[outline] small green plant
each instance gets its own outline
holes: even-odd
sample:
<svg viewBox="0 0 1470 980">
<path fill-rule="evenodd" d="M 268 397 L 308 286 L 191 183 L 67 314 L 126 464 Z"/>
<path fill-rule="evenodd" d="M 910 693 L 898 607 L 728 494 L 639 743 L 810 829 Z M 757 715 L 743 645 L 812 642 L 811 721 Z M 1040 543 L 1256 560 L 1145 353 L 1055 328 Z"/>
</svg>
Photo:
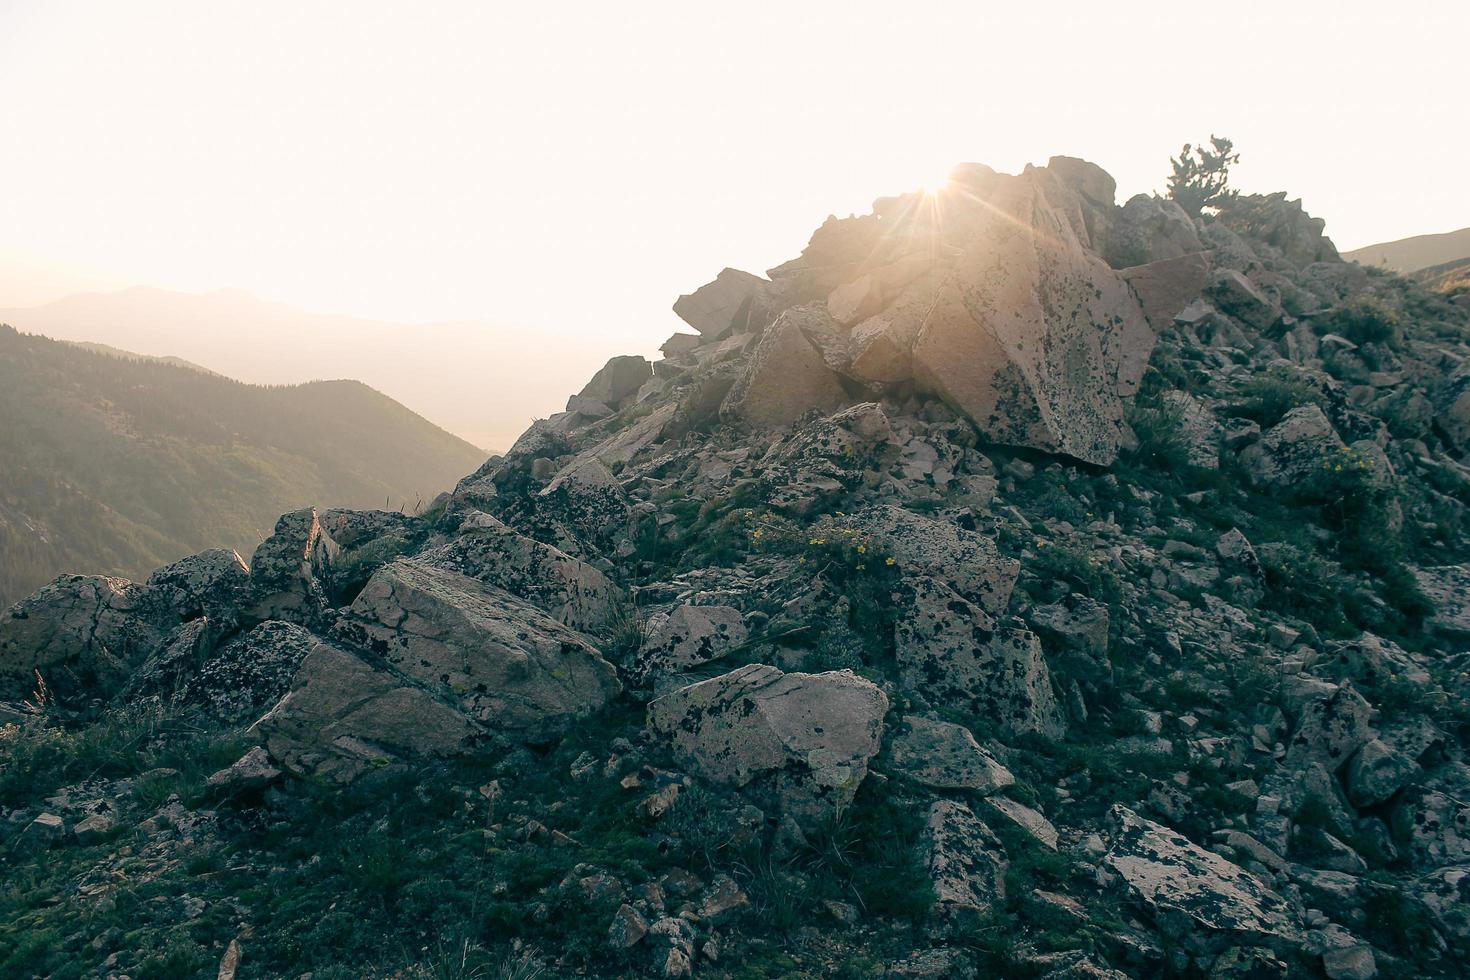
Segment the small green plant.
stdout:
<svg viewBox="0 0 1470 980">
<path fill-rule="evenodd" d="M 1361 298 L 1333 308 L 1327 314 L 1316 319 L 1313 324 L 1318 333 L 1325 334 L 1330 333 L 1339 335 L 1360 346 L 1379 344 L 1394 348 L 1401 346 L 1402 340 L 1400 320 L 1397 314 L 1385 306 L 1381 301 L 1371 298 Z"/>
<path fill-rule="evenodd" d="M 1209 146 L 1184 144 L 1179 157 L 1171 159 L 1172 173 L 1168 181 L 1168 195 L 1192 216 L 1197 216 L 1207 209 L 1217 210 L 1231 201 L 1238 193 L 1228 187 L 1230 167 L 1239 161 L 1239 154 L 1233 152 L 1233 143 L 1229 139 L 1212 135 Z"/>
</svg>

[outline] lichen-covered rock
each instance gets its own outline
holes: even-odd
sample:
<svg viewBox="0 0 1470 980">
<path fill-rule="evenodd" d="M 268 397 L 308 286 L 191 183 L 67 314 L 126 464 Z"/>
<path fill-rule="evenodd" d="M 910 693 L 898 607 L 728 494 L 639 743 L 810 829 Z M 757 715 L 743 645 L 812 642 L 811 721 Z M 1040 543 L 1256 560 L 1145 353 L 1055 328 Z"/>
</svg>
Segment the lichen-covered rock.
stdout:
<svg viewBox="0 0 1470 980">
<path fill-rule="evenodd" d="M 1042 640 L 1050 660 L 1061 665 L 1066 675 L 1081 682 L 1095 686 L 1103 686 L 1111 682 L 1112 670 L 1109 654 L 1110 613 L 1106 604 L 1074 592 L 1055 603 L 1038 605 L 1028 610 L 1027 619 Z"/>
<path fill-rule="evenodd" d="M 746 369 L 725 398 L 721 411 L 723 416 L 761 429 L 788 425 L 809 411 L 833 412 L 849 400 L 837 376 L 802 327 L 807 320 L 830 319 L 823 307 L 797 307 L 786 311 L 767 328 Z"/>
<path fill-rule="evenodd" d="M 1470 566 L 1457 565 L 1418 568 L 1414 570 L 1420 589 L 1435 607 L 1431 623 L 1439 632 L 1456 637 L 1470 637 Z"/>
<path fill-rule="evenodd" d="M 1010 734 L 1033 733 L 1059 737 L 1064 728 L 1061 712 L 1052 689 L 1050 673 L 1035 634 L 1020 628 L 996 626 L 994 617 L 932 577 L 906 577 L 898 586 L 900 618 L 895 631 L 895 652 L 901 682 L 939 705 L 980 715 Z"/>
<path fill-rule="evenodd" d="M 1363 744 L 1351 761 L 1346 772 L 1346 784 L 1348 796 L 1353 805 L 1361 809 L 1385 802 L 1397 792 L 1420 768 L 1414 760 L 1397 751 L 1379 739 L 1373 738 Z"/>
<path fill-rule="evenodd" d="M 608 546 L 628 530 L 631 505 L 626 493 L 606 465 L 594 457 L 574 461 L 558 473 L 539 494 L 537 518 L 542 521 L 554 521 L 564 526 L 576 541 L 586 543 L 593 551 L 599 546 Z"/>
<path fill-rule="evenodd" d="M 1430 914 L 1434 923 L 1445 935 L 1462 944 L 1470 943 L 1470 865 L 1444 868 L 1425 875 L 1417 882 L 1415 894 Z"/>
<path fill-rule="evenodd" d="M 1392 810 L 1392 825 L 1399 839 L 1406 842 L 1409 857 L 1414 867 L 1425 871 L 1452 865 L 1470 863 L 1470 804 L 1438 789 L 1420 788 L 1402 794 Z"/>
<path fill-rule="evenodd" d="M 893 767 L 918 783 L 938 789 L 953 790 L 969 790 L 982 794 L 993 793 L 1015 782 L 1014 775 L 978 744 L 969 730 L 956 724 L 910 715 L 903 718 L 901 727 L 893 734 L 888 751 L 889 760 Z"/>
<path fill-rule="evenodd" d="M 464 714 L 389 671 L 373 667 L 357 655 L 321 641 L 304 659 L 288 693 L 253 727 L 272 759 L 289 772 L 337 783 L 348 783 L 369 772 L 391 769 L 415 757 L 450 757 L 471 750 L 482 733 Z"/>
<path fill-rule="evenodd" d="M 880 745 L 888 699 L 878 687 L 848 671 L 785 674 L 771 666 L 752 664 L 715 678 L 675 690 L 650 703 L 647 722 L 652 733 L 669 741 L 677 757 L 699 774 L 718 783 L 742 787 L 763 776 L 774 777 L 773 793 L 782 811 L 802 823 L 817 822 L 851 801 Z"/>
<path fill-rule="evenodd" d="M 344 638 L 382 657 L 387 664 L 488 728 L 529 740 L 540 740 L 564 731 L 573 721 L 601 709 L 620 689 L 614 669 L 585 638 L 512 594 L 459 574 L 415 560 L 400 559 L 379 570 L 368 582 L 338 627 Z"/>
<path fill-rule="evenodd" d="M 1303 768 L 1313 763 L 1321 764 L 1331 773 L 1340 768 L 1373 736 L 1369 724 L 1372 709 L 1366 700 L 1349 684 L 1344 684 L 1327 697 L 1310 700 L 1303 706 L 1296 730 L 1289 744 L 1286 761 L 1289 766 Z"/>
<path fill-rule="evenodd" d="M 739 610 L 729 606 L 684 604 L 666 613 L 655 614 L 648 622 L 631 671 L 634 677 L 641 681 L 672 674 L 719 659 L 731 648 L 744 642 L 748 633 Z"/>
<path fill-rule="evenodd" d="M 166 630 L 151 620 L 148 590 L 124 579 L 104 576 L 64 575 L 0 615 L 0 683 L 7 698 L 29 698 L 36 691 L 38 671 L 53 695 L 67 702 L 78 697 L 109 696 L 164 639 Z"/>
<path fill-rule="evenodd" d="M 421 563 L 459 573 L 510 593 L 533 604 L 574 629 L 593 632 L 601 630 L 616 618 L 624 601 L 623 592 L 600 571 L 554 547 L 521 535 L 490 515 L 476 512 L 467 515 L 455 540 L 416 556 Z"/>
<path fill-rule="evenodd" d="M 301 626 L 283 621 L 267 621 L 257 625 L 210 651 L 205 651 L 196 667 L 182 677 L 171 700 L 176 709 L 189 716 L 207 718 L 217 723 L 246 723 L 254 721 L 286 694 L 300 665 L 320 640 Z"/>
<path fill-rule="evenodd" d="M 1197 846 L 1183 836 L 1118 804 L 1108 814 L 1115 833 L 1102 862 L 1119 876 L 1130 894 L 1168 935 L 1192 950 L 1217 949 L 1236 944 L 1278 946 L 1294 944 L 1302 938 L 1292 907 L 1260 880 L 1221 856 Z"/>
<path fill-rule="evenodd" d="M 1240 459 L 1256 482 L 1272 486 L 1288 486 L 1296 483 L 1319 469 L 1327 461 L 1346 447 L 1334 428 L 1318 405 L 1311 404 L 1291 409 L 1281 421 L 1264 432 L 1260 439 L 1241 452 Z"/>
<path fill-rule="evenodd" d="M 181 622 L 203 616 L 213 619 L 232 617 L 249 597 L 250 570 L 238 553 L 231 549 L 212 549 L 179 560 L 156 569 L 146 582 L 151 601 L 165 607 Z"/>
<path fill-rule="evenodd" d="M 947 521 L 941 521 L 893 506 L 880 506 L 860 513 L 853 518 L 853 525 L 871 538 L 880 550 L 895 561 L 896 566 L 907 576 L 929 576 L 943 581 L 960 596 L 983 609 L 990 616 L 1000 615 L 1006 608 L 1019 571 L 1019 562 L 1000 555 L 992 539 Z"/>
<path fill-rule="evenodd" d="M 1002 443 L 1061 453 L 1092 463 L 1107 464 L 1115 458 L 1122 433 L 1121 395 L 1131 395 L 1138 378 L 1119 372 L 1124 361 L 1141 371 L 1155 337 L 1128 285 L 1079 242 L 1074 225 L 1046 195 L 1045 182 L 1033 173 L 1007 177 L 984 168 L 957 168 L 942 221 L 946 236 L 959 250 L 949 275 L 939 284 L 912 352 L 915 381 L 966 414 L 989 438 Z"/>
<path fill-rule="evenodd" d="M 1005 876 L 1009 863 L 1004 846 L 989 828 L 964 804 L 949 800 L 937 800 L 930 806 L 925 823 L 923 847 L 935 897 L 933 912 L 941 921 L 957 928 L 975 924 L 1005 900 Z"/>
<path fill-rule="evenodd" d="M 1171 413 L 1178 427 L 1178 434 L 1185 444 L 1187 461 L 1190 465 L 1204 469 L 1217 470 L 1219 466 L 1220 445 L 1223 439 L 1222 427 L 1208 407 L 1186 392 L 1172 390 L 1163 393 L 1159 401 L 1165 411 Z"/>
<path fill-rule="evenodd" d="M 250 575 L 253 599 L 249 614 L 255 620 L 279 619 L 311 625 L 320 623 L 328 606 L 322 583 L 338 550 L 336 544 L 322 534 L 315 508 L 307 508 L 281 515 L 272 535 L 258 546 L 251 560 Z"/>
</svg>

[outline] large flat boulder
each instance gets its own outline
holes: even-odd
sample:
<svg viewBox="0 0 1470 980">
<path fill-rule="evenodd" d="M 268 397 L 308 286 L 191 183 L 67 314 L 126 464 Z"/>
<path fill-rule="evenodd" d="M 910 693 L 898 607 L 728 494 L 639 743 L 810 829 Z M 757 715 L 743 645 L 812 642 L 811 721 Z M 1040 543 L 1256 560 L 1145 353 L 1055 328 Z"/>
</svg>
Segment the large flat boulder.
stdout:
<svg viewBox="0 0 1470 980">
<path fill-rule="evenodd" d="M 1290 905 L 1260 880 L 1221 856 L 1196 845 L 1173 830 L 1142 817 L 1124 806 L 1114 805 L 1108 816 L 1115 832 L 1102 863 L 1120 877 L 1128 893 L 1150 914 L 1162 931 L 1191 950 L 1220 949 L 1239 944 L 1276 947 L 1294 945 L 1302 935 Z"/>
<path fill-rule="evenodd" d="M 772 666 L 753 664 L 714 678 L 675 690 L 653 701 L 648 708 L 649 730 L 670 743 L 677 757 L 700 776 L 740 788 L 762 778 L 773 784 L 767 787 L 782 811 L 800 822 L 814 823 L 850 802 L 868 771 L 869 760 L 879 751 L 888 699 L 877 686 L 845 670 L 818 674 L 784 673 Z"/>
<path fill-rule="evenodd" d="M 558 735 L 577 719 L 599 710 L 621 690 L 614 669 L 584 637 L 535 607 L 498 588 L 417 560 L 400 559 L 380 569 L 367 583 L 339 625 L 342 636 L 382 657 L 387 665 L 488 728 L 530 741 Z"/>
<path fill-rule="evenodd" d="M 1052 202 L 1035 173 L 1012 176 L 960 168 L 942 218 L 958 254 L 947 278 L 937 288 L 912 353 L 915 381 L 962 411 L 993 441 L 1070 455 L 1080 460 L 1106 465 L 1116 457 L 1122 433 L 1122 395 L 1131 395 L 1138 378 L 1120 374 L 1120 366 L 1144 364 L 1155 337 L 1128 285 L 1081 242 L 1064 201 Z"/>
<path fill-rule="evenodd" d="M 887 757 L 894 768 L 920 784 L 940 790 L 966 790 L 988 795 L 1015 783 L 1014 775 L 977 743 L 972 733 L 961 725 L 911 715 L 902 718 L 902 725 L 892 737 Z"/>
<path fill-rule="evenodd" d="M 1003 845 L 991 830 L 964 804 L 949 800 L 939 800 L 930 805 L 925 822 L 922 845 L 934 892 L 933 915 L 948 927 L 960 928 L 977 923 L 1006 899 L 1005 876 L 1009 862 Z"/>
</svg>

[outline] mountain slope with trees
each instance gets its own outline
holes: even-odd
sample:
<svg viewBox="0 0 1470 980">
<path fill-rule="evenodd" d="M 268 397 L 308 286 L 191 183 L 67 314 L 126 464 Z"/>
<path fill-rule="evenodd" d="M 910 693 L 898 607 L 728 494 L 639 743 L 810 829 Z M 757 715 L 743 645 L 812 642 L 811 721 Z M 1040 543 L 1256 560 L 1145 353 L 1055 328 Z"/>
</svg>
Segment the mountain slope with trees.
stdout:
<svg viewBox="0 0 1470 980">
<path fill-rule="evenodd" d="M 62 572 L 83 570 L 130 576 L 207 546 L 230 546 L 248 555 L 283 510 L 308 505 L 415 509 L 483 460 L 483 452 L 356 381 L 324 381 L 284 387 L 255 386 L 157 360 L 129 360 L 5 328 L 0 328 L 0 599 L 5 606 Z"/>
</svg>

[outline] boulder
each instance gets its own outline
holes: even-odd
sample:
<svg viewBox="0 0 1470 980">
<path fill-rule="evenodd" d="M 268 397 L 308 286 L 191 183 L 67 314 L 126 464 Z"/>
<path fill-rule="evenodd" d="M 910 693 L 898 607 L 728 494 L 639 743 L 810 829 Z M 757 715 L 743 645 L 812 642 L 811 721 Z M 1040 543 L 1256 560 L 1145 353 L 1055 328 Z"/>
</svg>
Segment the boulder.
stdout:
<svg viewBox="0 0 1470 980">
<path fill-rule="evenodd" d="M 1191 950 L 1219 949 L 1239 944 L 1279 947 L 1298 943 L 1302 935 L 1290 905 L 1260 880 L 1219 855 L 1199 847 L 1175 831 L 1144 818 L 1124 806 L 1114 804 L 1108 816 L 1115 831 L 1102 863 L 1120 877 L 1129 894 L 1151 915 L 1161 930 Z"/>
<path fill-rule="evenodd" d="M 179 672 L 179 679 L 172 687 L 171 704 L 183 715 L 228 725 L 253 722 L 289 691 L 293 678 L 303 661 L 321 640 L 301 626 L 289 622 L 272 620 L 258 624 L 214 649 L 200 651 L 197 666 Z"/>
<path fill-rule="evenodd" d="M 703 338 L 696 334 L 673 333 L 659 348 L 666 358 L 675 359 L 692 352 L 705 342 Z"/>
<path fill-rule="evenodd" d="M 889 746 L 889 760 L 893 767 L 922 785 L 945 790 L 969 790 L 982 794 L 990 794 L 1013 784 L 1014 776 L 989 753 L 978 744 L 969 730 L 960 725 L 909 715 L 902 718 L 902 726 L 894 733 Z"/>
<path fill-rule="evenodd" d="M 1361 809 L 1377 805 L 1388 800 L 1419 770 L 1418 763 L 1374 737 L 1362 745 L 1349 764 L 1346 775 L 1347 796 L 1354 806 Z"/>
<path fill-rule="evenodd" d="M 752 302 L 771 284 L 755 275 L 726 267 L 715 279 L 690 294 L 681 295 L 673 306 L 673 311 L 690 326 L 700 333 L 705 342 L 719 340 L 733 331 L 743 332 L 746 327 Z"/>
<path fill-rule="evenodd" d="M 166 630 L 151 618 L 148 591 L 143 587 L 115 577 L 69 575 L 61 577 L 0 615 L 0 695 L 14 699 L 30 698 L 37 689 L 37 673 L 41 675 L 52 697 L 67 701 L 87 697 L 109 697 L 165 638 Z"/>
<path fill-rule="evenodd" d="M 607 466 L 593 455 L 573 461 L 565 467 L 540 491 L 536 514 L 538 521 L 553 521 L 563 526 L 575 542 L 589 543 L 594 551 L 599 545 L 609 545 L 628 529 L 631 506 L 627 494 Z"/>
<path fill-rule="evenodd" d="M 282 771 L 271 763 L 269 755 L 262 746 L 256 746 L 231 765 L 210 775 L 205 782 L 209 789 L 228 794 L 242 793 L 261 790 L 282 776 Z"/>
<path fill-rule="evenodd" d="M 1107 605 L 1084 595 L 1073 593 L 1056 603 L 1034 606 L 1026 613 L 1029 622 L 1045 644 L 1050 657 L 1063 663 L 1066 676 L 1094 686 L 1109 683 L 1112 675 L 1109 657 L 1109 637 L 1110 615 Z"/>
<path fill-rule="evenodd" d="M 994 617 L 931 576 L 905 577 L 896 591 L 900 617 L 895 630 L 895 652 L 901 683 L 942 707 L 978 714 L 1010 734 L 1034 733 L 1059 738 L 1064 728 L 1061 712 L 1052 688 L 1051 676 L 1036 635 L 1022 628 L 996 626 Z"/>
<path fill-rule="evenodd" d="M 1392 811 L 1392 825 L 1398 839 L 1406 843 L 1409 857 L 1413 867 L 1422 870 L 1431 870 L 1452 865 L 1470 863 L 1470 804 L 1438 789 L 1420 788 L 1402 792 Z"/>
<path fill-rule="evenodd" d="M 673 691 L 650 703 L 647 724 L 655 735 L 668 741 L 681 762 L 714 782 L 743 787 L 764 776 L 775 782 L 771 790 L 781 810 L 803 824 L 813 825 L 851 801 L 880 745 L 888 699 L 875 685 L 847 671 L 812 674 L 784 673 L 773 667 L 755 664 Z"/>
<path fill-rule="evenodd" d="M 544 740 L 562 732 L 574 721 L 600 709 L 621 690 L 614 669 L 584 637 L 507 592 L 459 574 L 415 560 L 400 559 L 380 569 L 365 586 L 338 627 L 344 637 L 382 657 L 386 664 L 487 728 L 530 741 Z"/>
<path fill-rule="evenodd" d="M 580 392 L 578 397 L 591 400 L 616 409 L 626 399 L 637 392 L 652 376 L 652 366 L 644 357 L 633 355 L 614 356 L 600 369 Z"/>
<path fill-rule="evenodd" d="M 1210 278 L 1205 290 L 1206 294 L 1221 311 L 1259 330 L 1263 330 L 1272 326 L 1279 320 L 1281 313 L 1279 306 L 1266 296 L 1242 273 L 1233 269 L 1223 268 L 1217 270 Z"/>
<path fill-rule="evenodd" d="M 964 804 L 949 800 L 937 800 L 930 806 L 925 823 L 922 845 L 934 893 L 933 913 L 941 922 L 958 929 L 975 924 L 1005 901 L 1005 877 L 1008 861 L 1004 846 L 989 828 Z"/>
<path fill-rule="evenodd" d="M 1156 195 L 1138 194 L 1131 198 L 1112 216 L 1107 251 L 1108 263 L 1115 268 L 1135 267 L 1176 258 L 1201 251 L 1203 247 L 1193 222 L 1183 208 L 1173 201 Z"/>
<path fill-rule="evenodd" d="M 1435 611 L 1429 622 L 1437 631 L 1451 637 L 1470 638 L 1470 566 L 1456 565 L 1418 568 L 1414 572 L 1421 591 L 1432 602 Z"/>
<path fill-rule="evenodd" d="M 1146 318 L 1155 331 L 1161 331 L 1172 326 L 1176 316 L 1192 303 L 1198 300 L 1207 282 L 1211 267 L 1207 252 L 1193 252 L 1186 254 L 1120 270 L 1119 275 L 1129 284 L 1138 300 Z"/>
<path fill-rule="evenodd" d="M 1005 612 L 1019 571 L 1019 562 L 1001 555 L 992 539 L 961 527 L 950 521 L 942 521 L 889 505 L 864 510 L 854 517 L 852 526 L 868 537 L 874 550 L 894 559 L 896 567 L 906 575 L 929 576 L 943 581 L 964 599 L 979 606 L 992 617 Z"/>
<path fill-rule="evenodd" d="M 1264 432 L 1259 440 L 1246 447 L 1240 454 L 1240 459 L 1256 482 L 1267 485 L 1281 487 L 1293 485 L 1315 472 L 1335 454 L 1346 448 L 1331 423 L 1318 405 L 1310 404 L 1291 409 L 1281 421 Z"/>
<path fill-rule="evenodd" d="M 1155 337 L 1129 287 L 1079 241 L 1072 221 L 1044 195 L 1044 182 L 1033 172 L 1012 178 L 981 168 L 959 168 L 941 220 L 956 256 L 932 297 L 912 353 L 915 381 L 965 414 L 993 441 L 1068 455 L 1105 466 L 1115 458 L 1122 434 L 1122 396 L 1133 394 Z"/>
<path fill-rule="evenodd" d="M 788 309 L 765 331 L 745 370 L 728 393 L 721 408 L 722 416 L 759 428 L 786 426 L 811 410 L 830 412 L 843 406 L 848 399 L 837 376 L 808 338 L 802 326 L 828 319 L 825 308 L 810 306 Z"/>
<path fill-rule="evenodd" d="M 450 757 L 472 750 L 482 732 L 464 714 L 389 671 L 376 668 L 357 655 L 320 641 L 303 661 L 286 696 L 252 727 L 272 759 L 288 772 L 336 783 L 348 783 L 367 773 L 399 767 L 408 759 Z"/>
<path fill-rule="evenodd" d="M 249 600 L 250 570 L 238 553 L 231 549 L 213 549 L 189 556 L 156 569 L 149 577 L 147 585 L 151 600 L 167 609 L 181 622 L 203 616 L 213 619 L 230 618 Z"/>
<path fill-rule="evenodd" d="M 1041 813 L 1016 801 L 1003 796 L 990 796 L 985 799 L 986 806 L 996 814 L 1018 827 L 1043 847 L 1054 851 L 1058 849 L 1059 835 L 1054 825 Z"/>
<path fill-rule="evenodd" d="M 729 606 L 719 605 L 686 605 L 677 607 L 669 612 L 656 614 L 648 621 L 631 673 L 640 680 L 675 674 L 687 669 L 719 659 L 731 648 L 745 642 L 748 633 L 739 610 Z"/>
<path fill-rule="evenodd" d="M 258 546 L 251 560 L 251 583 L 253 598 L 249 616 L 256 620 L 279 619 L 310 625 L 318 624 L 326 613 L 327 601 L 321 582 L 326 576 L 337 551 L 336 543 L 322 534 L 315 508 L 307 508 L 282 515 L 277 522 L 273 534 Z"/>
<path fill-rule="evenodd" d="M 1321 764 L 1328 772 L 1336 772 L 1373 736 L 1369 724 L 1372 707 L 1350 684 L 1343 684 L 1329 696 L 1308 701 L 1302 708 L 1296 730 L 1289 742 L 1286 765 L 1300 769 L 1315 763 Z"/>
<path fill-rule="evenodd" d="M 490 515 L 472 511 L 461 524 L 459 536 L 447 544 L 425 551 L 416 557 L 419 562 L 473 578 L 536 605 L 557 620 L 579 631 L 599 631 L 618 618 L 625 599 L 623 592 L 599 570 L 551 546 L 521 535 Z"/>
</svg>

